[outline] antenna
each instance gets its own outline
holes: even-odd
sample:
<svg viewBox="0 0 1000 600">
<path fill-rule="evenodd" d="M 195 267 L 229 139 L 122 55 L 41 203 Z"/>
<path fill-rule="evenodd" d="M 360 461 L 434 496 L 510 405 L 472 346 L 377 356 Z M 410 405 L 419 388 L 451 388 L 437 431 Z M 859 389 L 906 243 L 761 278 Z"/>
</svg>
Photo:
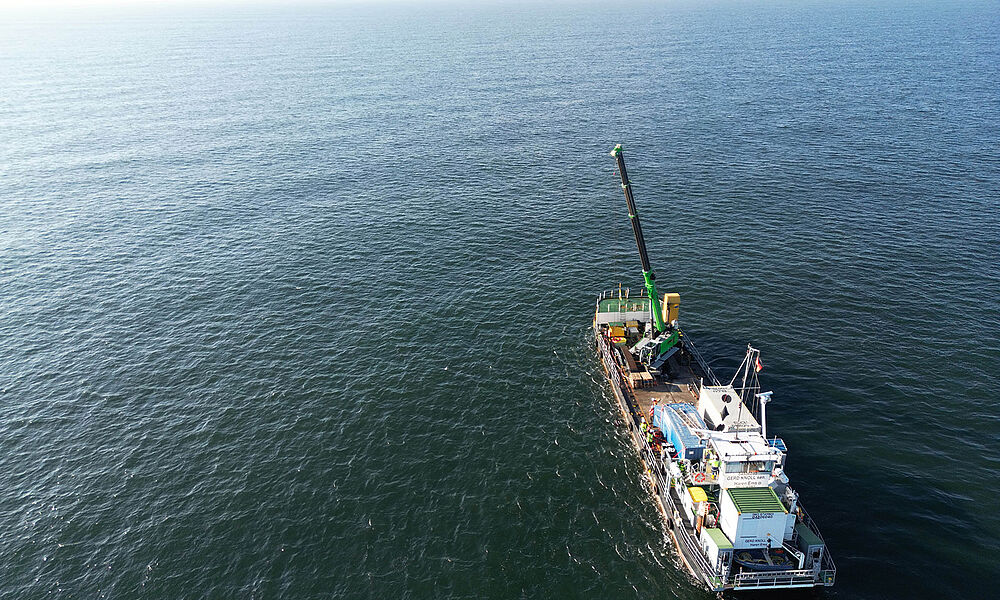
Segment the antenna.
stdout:
<svg viewBox="0 0 1000 600">
<path fill-rule="evenodd" d="M 729 385 L 734 386 L 736 378 L 740 377 L 742 370 L 742 382 L 740 387 L 736 388 L 740 397 L 743 401 L 748 403 L 748 407 L 752 414 L 757 408 L 756 404 L 750 405 L 750 399 L 756 396 L 751 396 L 750 393 L 760 388 L 759 383 L 757 380 L 756 369 L 750 370 L 755 358 L 759 356 L 759 350 L 748 344 L 746 355 L 734 374 Z"/>
<path fill-rule="evenodd" d="M 741 428 L 740 425 L 742 421 L 742 409 L 744 404 L 741 398 L 739 402 L 738 414 L 736 424 L 737 429 L 736 430 L 736 439 L 739 440 L 739 433 Z"/>
<path fill-rule="evenodd" d="M 766 403 L 770 401 L 774 391 L 767 391 L 769 392 L 758 393 L 756 396 L 760 403 L 761 426 L 762 430 L 762 437 L 767 441 L 766 428 L 766 418 L 765 409 Z"/>
</svg>

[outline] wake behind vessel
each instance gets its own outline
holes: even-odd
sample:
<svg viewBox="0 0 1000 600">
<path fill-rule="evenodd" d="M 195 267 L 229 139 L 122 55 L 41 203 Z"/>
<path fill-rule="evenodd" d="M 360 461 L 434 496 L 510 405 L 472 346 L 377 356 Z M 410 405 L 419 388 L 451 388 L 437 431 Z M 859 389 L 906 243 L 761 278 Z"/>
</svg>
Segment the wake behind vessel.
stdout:
<svg viewBox="0 0 1000 600">
<path fill-rule="evenodd" d="M 658 294 L 620 145 L 613 149 L 643 270 L 644 288 L 637 293 L 619 288 L 599 294 L 593 323 L 598 353 L 648 475 L 652 490 L 665 515 L 671 537 L 688 569 L 713 591 L 797 588 L 834 585 L 835 565 L 815 523 L 806 512 L 783 469 L 787 450 L 782 438 L 767 436 L 765 406 L 772 392 L 761 393 L 756 374 L 762 369 L 758 351 L 749 346 L 743 362 L 728 385 L 720 381 L 678 324 L 679 293 Z"/>
</svg>

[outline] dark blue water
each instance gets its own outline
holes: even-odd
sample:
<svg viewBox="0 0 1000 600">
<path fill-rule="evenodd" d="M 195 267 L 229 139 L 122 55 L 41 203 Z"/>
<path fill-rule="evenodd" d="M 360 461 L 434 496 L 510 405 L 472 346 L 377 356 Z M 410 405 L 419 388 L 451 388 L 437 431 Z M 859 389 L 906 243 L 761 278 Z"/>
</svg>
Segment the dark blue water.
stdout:
<svg viewBox="0 0 1000 600">
<path fill-rule="evenodd" d="M 764 387 L 776 390 L 768 424 L 790 447 L 788 471 L 831 545 L 840 573 L 829 598 L 988 598 L 1000 573 L 1000 419 L 995 408 L 1000 377 L 1000 7 L 994 2 L 676 2 L 641 4 L 136 7 L 6 10 L 0 27 L 0 598 L 710 598 L 679 566 L 589 344 L 595 293 L 618 282 L 639 284 L 639 266 L 608 150 L 624 143 L 653 263 L 663 287 L 682 294 L 681 320 L 723 376 L 735 368 L 747 341 L 762 349 Z"/>
</svg>

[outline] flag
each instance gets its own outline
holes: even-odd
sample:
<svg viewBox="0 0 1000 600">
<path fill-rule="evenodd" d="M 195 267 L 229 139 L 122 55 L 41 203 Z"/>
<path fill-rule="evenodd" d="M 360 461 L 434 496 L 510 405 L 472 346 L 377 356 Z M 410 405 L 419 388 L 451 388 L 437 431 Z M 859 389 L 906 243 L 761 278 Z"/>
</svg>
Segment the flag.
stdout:
<svg viewBox="0 0 1000 600">
<path fill-rule="evenodd" d="M 755 361 L 755 372 L 760 372 L 763 368 L 762 362 L 760 361 L 759 354 Z"/>
</svg>

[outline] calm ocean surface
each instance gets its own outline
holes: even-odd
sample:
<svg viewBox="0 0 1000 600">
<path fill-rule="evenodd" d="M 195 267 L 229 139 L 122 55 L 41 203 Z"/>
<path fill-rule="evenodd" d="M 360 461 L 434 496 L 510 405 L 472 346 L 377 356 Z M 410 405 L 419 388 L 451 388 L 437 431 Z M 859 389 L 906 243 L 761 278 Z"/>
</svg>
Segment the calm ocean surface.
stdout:
<svg viewBox="0 0 1000 600">
<path fill-rule="evenodd" d="M 995 2 L 670 2 L 635 4 L 182 7 L 6 11 L 0 21 L 0 598 L 642 598 L 711 599 L 679 566 L 589 344 L 594 295 L 620 281 L 636 287 L 642 278 L 609 149 L 623 142 L 654 267 L 664 290 L 681 293 L 681 320 L 721 375 L 732 373 L 748 341 L 762 349 L 764 387 L 775 391 L 768 426 L 790 446 L 788 472 L 826 536 L 840 569 L 835 589 L 789 597 L 940 599 L 996 597 L 1000 568 L 1000 6 Z"/>
</svg>

